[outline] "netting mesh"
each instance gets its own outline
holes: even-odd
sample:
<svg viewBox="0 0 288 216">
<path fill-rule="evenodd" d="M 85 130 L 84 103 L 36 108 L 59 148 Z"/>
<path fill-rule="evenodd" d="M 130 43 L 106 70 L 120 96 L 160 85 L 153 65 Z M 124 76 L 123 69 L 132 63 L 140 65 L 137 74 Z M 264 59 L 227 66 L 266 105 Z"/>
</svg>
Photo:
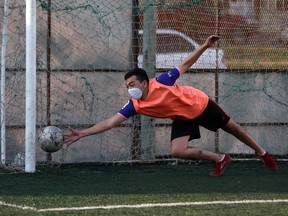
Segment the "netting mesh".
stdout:
<svg viewBox="0 0 288 216">
<path fill-rule="evenodd" d="M 234 120 L 244 126 L 263 147 L 272 153 L 281 156 L 287 156 L 288 148 L 286 140 L 288 119 L 287 110 L 288 103 L 287 90 L 287 82 L 288 0 L 197 0 L 183 1 L 161 0 L 157 1 L 147 0 L 140 1 L 84 0 L 57 1 L 53 0 L 37 0 L 37 130 L 47 125 L 56 125 L 66 131 L 68 127 L 79 129 L 85 128 L 117 113 L 129 98 L 123 80 L 123 73 L 137 65 L 143 66 L 143 50 L 156 48 L 155 62 L 148 62 L 157 74 L 177 65 L 186 54 L 194 49 L 196 45 L 191 43 L 201 44 L 210 34 L 219 34 L 222 38 L 209 54 L 198 60 L 198 66 L 179 79 L 178 83 L 193 86 L 202 90 L 219 103 Z M 53 154 L 52 159 L 37 146 L 37 162 L 51 161 L 65 163 L 127 161 L 139 159 L 152 160 L 169 156 L 169 148 L 171 120 L 145 119 L 134 117 L 112 130 L 99 135 L 82 139 L 68 148 Z M 24 152 L 25 108 L 25 1 L 9 0 L 9 6 L 6 53 L 6 125 L 0 125 L 7 128 L 6 140 L 7 144 L 6 163 L 19 163 Z M 233 137 L 221 132 L 216 139 L 214 133 L 201 129 L 202 139 L 191 142 L 191 146 L 197 146 L 214 151 L 217 147 L 220 151 L 244 156 L 253 152 Z M 138 29 L 158 29 L 154 38 L 147 39 Z M 4 16 L 4 5 L 1 1 L 0 21 Z"/>
</svg>

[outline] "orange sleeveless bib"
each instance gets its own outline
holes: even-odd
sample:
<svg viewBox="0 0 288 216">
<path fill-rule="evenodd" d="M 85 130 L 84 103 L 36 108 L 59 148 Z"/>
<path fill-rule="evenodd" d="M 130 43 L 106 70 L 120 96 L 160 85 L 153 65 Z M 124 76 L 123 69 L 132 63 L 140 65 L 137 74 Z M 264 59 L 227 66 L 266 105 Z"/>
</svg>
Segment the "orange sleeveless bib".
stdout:
<svg viewBox="0 0 288 216">
<path fill-rule="evenodd" d="M 140 100 L 132 99 L 133 104 L 135 109 L 137 113 L 142 114 L 153 117 L 160 118 L 169 118 L 173 120 L 188 120 L 193 119 L 197 117 L 203 112 L 207 105 L 209 99 L 207 95 L 203 92 L 195 88 L 188 86 L 179 86 L 175 84 L 173 86 L 169 86 L 159 83 L 155 78 L 150 80 L 149 85 L 149 92 L 147 98 L 144 100 Z"/>
</svg>

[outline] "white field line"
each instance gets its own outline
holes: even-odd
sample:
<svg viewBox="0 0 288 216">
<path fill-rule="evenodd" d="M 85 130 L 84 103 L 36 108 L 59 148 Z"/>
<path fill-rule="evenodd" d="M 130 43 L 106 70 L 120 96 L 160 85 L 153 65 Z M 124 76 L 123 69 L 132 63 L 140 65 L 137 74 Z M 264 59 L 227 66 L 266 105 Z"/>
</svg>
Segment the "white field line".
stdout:
<svg viewBox="0 0 288 216">
<path fill-rule="evenodd" d="M 184 206 L 190 206 L 211 205 L 225 205 L 246 204 L 257 204 L 278 203 L 288 203 L 288 199 L 276 199 L 272 200 L 250 200 L 228 201 L 218 201 L 196 202 L 188 202 L 166 203 L 149 203 L 130 205 L 115 205 L 91 206 L 77 207 L 55 208 L 38 209 L 33 207 L 12 204 L 0 201 L 0 206 L 5 206 L 17 208 L 24 210 L 28 210 L 40 212 L 50 212 L 71 211 L 93 210 L 102 209 L 110 209 L 131 208 L 141 208 L 162 207 Z"/>
<path fill-rule="evenodd" d="M 9 207 L 18 208 L 24 210 L 28 210 L 37 211 L 37 210 L 36 208 L 22 205 L 18 205 L 5 202 L 1 201 L 0 202 L 0 206 L 5 206 Z"/>
</svg>

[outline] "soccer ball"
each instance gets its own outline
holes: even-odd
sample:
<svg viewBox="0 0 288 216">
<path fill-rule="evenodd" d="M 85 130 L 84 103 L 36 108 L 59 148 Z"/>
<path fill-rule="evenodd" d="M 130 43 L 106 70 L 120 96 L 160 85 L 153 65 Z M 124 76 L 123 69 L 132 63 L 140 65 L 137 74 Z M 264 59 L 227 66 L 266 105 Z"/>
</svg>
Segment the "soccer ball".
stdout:
<svg viewBox="0 0 288 216">
<path fill-rule="evenodd" d="M 55 152 L 59 151 L 62 147 L 64 143 L 64 136 L 60 128 L 59 128 L 55 126 L 48 126 L 44 128 L 43 128 L 40 133 L 38 137 L 38 141 L 40 148 L 47 152 Z"/>
</svg>

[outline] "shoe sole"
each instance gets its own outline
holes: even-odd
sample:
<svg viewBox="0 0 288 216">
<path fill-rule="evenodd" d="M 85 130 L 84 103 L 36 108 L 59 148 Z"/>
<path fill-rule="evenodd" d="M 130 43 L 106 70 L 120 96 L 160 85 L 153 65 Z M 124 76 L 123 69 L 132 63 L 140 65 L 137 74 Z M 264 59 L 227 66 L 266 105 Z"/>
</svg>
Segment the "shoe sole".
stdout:
<svg viewBox="0 0 288 216">
<path fill-rule="evenodd" d="M 214 177 L 222 175 L 226 169 L 230 164 L 232 160 L 231 156 L 230 159 L 227 161 L 222 170 L 219 174 L 210 174 L 210 176 Z"/>
</svg>

